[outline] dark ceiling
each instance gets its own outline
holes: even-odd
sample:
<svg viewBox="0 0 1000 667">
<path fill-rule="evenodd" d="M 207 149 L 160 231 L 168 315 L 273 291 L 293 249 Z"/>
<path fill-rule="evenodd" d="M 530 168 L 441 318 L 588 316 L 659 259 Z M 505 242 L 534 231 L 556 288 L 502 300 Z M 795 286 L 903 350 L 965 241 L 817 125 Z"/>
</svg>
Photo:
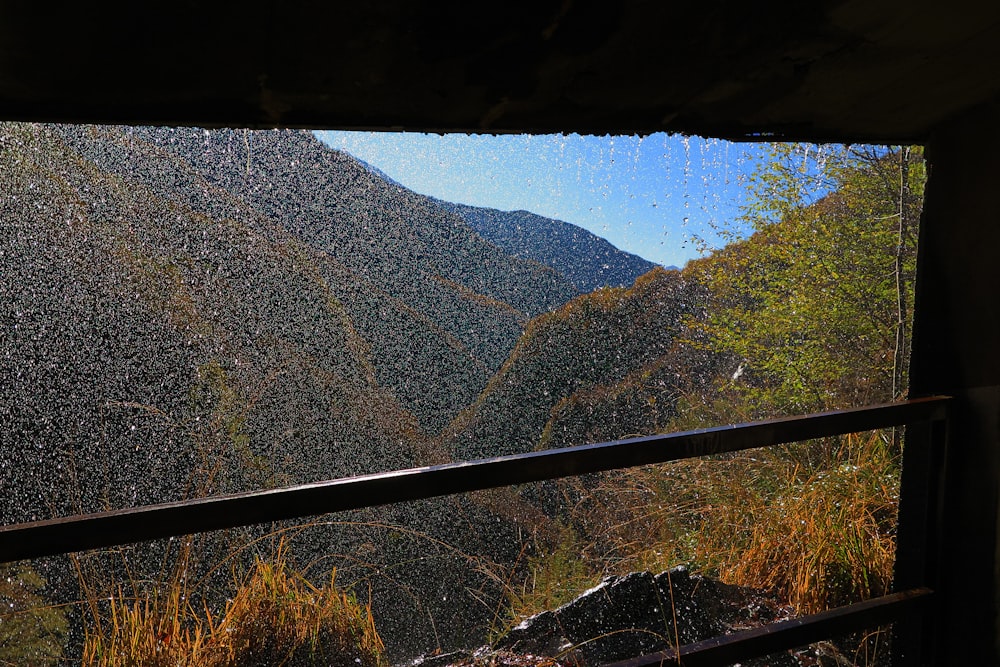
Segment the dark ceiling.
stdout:
<svg viewBox="0 0 1000 667">
<path fill-rule="evenodd" d="M 636 133 L 670 130 L 733 138 L 768 136 L 836 140 L 921 141 L 932 127 L 962 110 L 1000 96 L 1000 2 L 874 0 L 770 2 L 687 1 L 585 2 L 570 0 L 541 0 L 520 6 L 504 3 L 371 1 L 346 4 L 289 2 L 213 4 L 189 1 L 134 3 L 117 12 L 92 4 L 0 3 L 0 117 L 10 119 L 168 124 L 323 127 L 438 131 Z"/>
</svg>

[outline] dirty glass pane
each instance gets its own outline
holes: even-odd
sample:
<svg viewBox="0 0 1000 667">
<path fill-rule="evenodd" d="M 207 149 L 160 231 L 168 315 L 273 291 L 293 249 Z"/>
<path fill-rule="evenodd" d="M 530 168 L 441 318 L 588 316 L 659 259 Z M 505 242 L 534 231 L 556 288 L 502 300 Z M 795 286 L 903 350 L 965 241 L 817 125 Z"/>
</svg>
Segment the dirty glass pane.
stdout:
<svg viewBox="0 0 1000 667">
<path fill-rule="evenodd" d="M 399 664 L 419 657 L 427 664 L 599 665 L 754 628 L 890 591 L 898 481 L 871 466 L 846 467 L 811 477 L 797 464 L 821 445 L 812 442 L 627 470 L 321 516 L 305 521 L 259 525 L 10 564 L 4 591 L 9 655 L 56 655 L 94 665 L 101 654 L 127 655 L 136 660 L 164 659 L 242 665 L 254 655 L 266 665 L 288 653 L 305 664 Z M 879 665 L 890 635 L 861 636 L 783 654 L 781 661 L 744 663 L 806 665 L 815 655 L 859 655 L 852 665 Z"/>
<path fill-rule="evenodd" d="M 0 459 L 4 474 L 0 519 L 5 524 L 179 500 L 893 400 L 906 394 L 916 230 L 924 172 L 919 148 L 782 145 L 743 146 L 679 137 L 465 137 L 487 179 L 531 199 L 478 201 L 476 186 L 453 195 L 409 188 L 447 179 L 433 167 L 458 160 L 443 154 L 418 167 L 405 159 L 384 162 L 356 136 L 307 132 L 7 124 L 0 125 Z M 127 618 L 142 625 L 149 648 L 159 655 L 200 646 L 226 617 L 227 604 L 275 610 L 273 595 L 337 604 L 333 590 L 350 590 L 358 637 L 374 622 L 391 661 L 501 642 L 523 618 L 567 603 L 608 576 L 698 578 L 700 589 L 747 585 L 775 604 L 761 618 L 808 611 L 878 594 L 892 561 L 901 431 L 846 436 L 760 454 L 721 457 L 329 517 L 305 528 L 262 526 L 2 566 L 0 661 L 50 663 L 120 650 L 91 642 Z M 867 511 L 876 531 L 830 538 L 829 549 L 854 555 L 821 596 L 813 557 L 779 576 L 747 555 L 771 549 L 765 537 L 796 534 L 787 521 L 801 515 L 839 531 Z M 236 598 L 237 584 L 258 585 L 257 598 Z M 861 492 L 857 516 L 844 512 L 849 493 Z M 413 143 L 382 152 L 412 158 Z M 704 623 L 724 633 L 724 614 Z M 191 615 L 171 626 L 169 609 Z M 860 571 L 868 587 L 844 584 Z"/>
</svg>

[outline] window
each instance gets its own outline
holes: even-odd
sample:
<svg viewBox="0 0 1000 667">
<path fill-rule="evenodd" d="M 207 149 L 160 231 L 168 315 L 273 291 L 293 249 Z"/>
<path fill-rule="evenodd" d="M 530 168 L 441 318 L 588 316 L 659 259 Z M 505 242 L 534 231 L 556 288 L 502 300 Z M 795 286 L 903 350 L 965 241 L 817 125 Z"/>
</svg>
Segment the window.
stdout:
<svg viewBox="0 0 1000 667">
<path fill-rule="evenodd" d="M 580 228 L 524 211 L 507 212 L 424 197 L 307 132 L 93 127 L 9 124 L 2 127 L 5 277 L 2 460 L 11 480 L 1 508 L 5 524 L 237 493 L 455 462 L 891 401 L 905 395 L 912 275 L 923 172 L 919 149 L 780 145 L 745 150 L 701 140 L 553 138 L 557 156 L 597 149 L 600 169 L 624 169 L 623 197 L 649 209 L 669 209 L 676 227 L 658 227 L 653 248 L 687 246 L 684 269 L 657 266 Z M 281 651 L 295 650 L 296 632 L 340 642 L 332 627 L 345 621 L 373 663 L 495 641 L 513 650 L 599 646 L 585 634 L 527 640 L 513 628 L 523 617 L 569 602 L 608 575 L 648 572 L 645 593 L 681 594 L 694 575 L 708 606 L 733 595 L 757 617 L 687 619 L 675 599 L 660 641 L 686 643 L 752 624 L 888 593 L 893 573 L 901 445 L 898 432 L 862 430 L 791 445 L 599 473 L 502 489 L 353 510 L 303 521 L 229 522 L 227 529 L 6 566 L 12 619 L 31 619 L 0 650 L 41 659 L 122 651 L 112 630 L 133 622 L 151 654 L 242 651 L 219 637 L 239 635 L 252 646 L 253 609 L 295 619 Z M 642 194 L 650 151 L 681 185 Z M 615 201 L 620 184 L 573 160 L 602 200 Z M 624 225 L 623 244 L 642 238 L 638 214 Z M 522 159 L 534 154 L 530 138 L 508 139 Z M 285 502 L 276 494 L 247 502 L 273 507 Z M 886 638 L 874 637 L 862 647 L 877 653 Z M 622 652 L 585 658 L 598 663 L 626 656 Z M 181 521 L 159 534 L 183 534 Z"/>
</svg>

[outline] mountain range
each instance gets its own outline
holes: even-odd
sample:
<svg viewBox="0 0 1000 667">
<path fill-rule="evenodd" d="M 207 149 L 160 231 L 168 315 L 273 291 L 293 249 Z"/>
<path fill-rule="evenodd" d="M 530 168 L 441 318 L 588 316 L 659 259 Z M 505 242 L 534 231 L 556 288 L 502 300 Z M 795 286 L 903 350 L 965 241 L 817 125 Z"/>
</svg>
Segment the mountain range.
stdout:
<svg viewBox="0 0 1000 667">
<path fill-rule="evenodd" d="M 569 225 L 524 212 L 507 213 L 439 202 L 392 182 L 349 155 L 325 147 L 311 132 L 52 125 L 0 123 L 0 416 L 0 464 L 6 471 L 0 518 L 7 523 L 396 469 L 455 459 L 515 452 L 603 435 L 585 416 L 606 402 L 601 392 L 635 386 L 651 372 L 656 395 L 666 395 L 677 336 L 695 290 L 678 273 L 653 266 Z M 463 550 L 514 563 L 522 530 L 545 531 L 543 516 L 514 492 L 393 509 L 377 520 L 414 527 Z M 406 581 L 414 595 L 456 602 L 433 607 L 441 625 L 412 626 L 409 607 L 380 612 L 384 623 L 411 624 L 398 651 L 417 649 L 437 633 L 458 642 L 494 620 L 469 611 L 488 583 L 469 584 L 460 568 L 444 581 L 412 566 Z M 376 569 L 415 560 L 428 542 L 389 543 L 371 557 Z M 350 537 L 327 534 L 310 548 L 323 555 L 335 539 L 347 551 L 367 544 L 355 528 Z M 373 587 L 375 598 L 392 597 L 398 581 Z"/>
<path fill-rule="evenodd" d="M 508 211 L 457 203 L 431 198 L 435 204 L 458 215 L 480 236 L 512 256 L 537 262 L 554 269 L 571 281 L 580 293 L 586 293 L 604 287 L 628 287 L 636 278 L 652 269 L 657 265 L 634 254 L 620 250 L 605 239 L 579 226 L 522 210 Z M 367 169 L 387 183 L 402 188 L 400 184 L 376 167 L 359 160 Z M 672 265 L 667 269 L 678 269 Z"/>
<path fill-rule="evenodd" d="M 439 202 L 441 206 L 461 216 L 476 232 L 514 257 L 532 260 L 553 268 L 570 280 L 580 293 L 587 293 L 603 287 L 628 287 L 641 275 L 653 269 L 656 265 L 636 255 L 619 250 L 606 240 L 578 226 L 558 220 L 548 218 L 523 210 L 507 211 L 443 202 Z"/>
</svg>

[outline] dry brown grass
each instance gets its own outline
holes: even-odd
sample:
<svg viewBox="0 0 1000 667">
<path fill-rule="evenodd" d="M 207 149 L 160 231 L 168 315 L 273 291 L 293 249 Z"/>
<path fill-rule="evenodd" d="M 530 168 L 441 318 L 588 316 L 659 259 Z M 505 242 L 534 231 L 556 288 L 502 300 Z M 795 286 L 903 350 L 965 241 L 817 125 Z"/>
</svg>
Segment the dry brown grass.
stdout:
<svg viewBox="0 0 1000 667">
<path fill-rule="evenodd" d="M 201 619 L 182 604 L 178 593 L 171 592 L 165 601 L 128 599 L 120 596 L 109 600 L 110 614 L 100 629 L 88 629 L 85 637 L 81 665 L 88 667 L 159 667 L 197 665 L 203 652 L 206 638 Z"/>
<path fill-rule="evenodd" d="M 385 663 L 382 641 L 375 629 L 369 608 L 335 586 L 335 571 L 326 585 L 315 586 L 290 567 L 281 544 L 273 560 L 257 560 L 249 575 L 234 581 L 235 592 L 220 615 L 214 618 L 207 606 L 197 610 L 190 602 L 184 585 L 177 578 L 158 595 L 144 599 L 112 598 L 108 617 L 88 628 L 84 643 L 82 666 L 87 667 L 301 667 L 319 665 L 326 667 L 382 667 Z"/>
<path fill-rule="evenodd" d="M 598 482 L 566 481 L 565 497 L 572 499 L 569 521 L 578 533 L 577 563 L 568 559 L 562 547 L 533 560 L 526 590 L 531 594 L 512 597 L 516 619 L 541 610 L 549 598 L 547 586 L 556 585 L 561 598 L 590 586 L 601 574 L 620 574 L 636 570 L 660 571 L 681 563 L 729 583 L 775 591 L 800 613 L 810 613 L 889 592 L 894 565 L 899 466 L 888 433 L 875 432 L 722 456 L 688 460 L 605 475 Z"/>
<path fill-rule="evenodd" d="M 322 665 L 326 667 L 378 667 L 384 663 L 382 642 L 373 624 L 370 607 L 360 605 L 350 594 L 335 588 L 335 570 L 328 583 L 321 587 L 315 587 L 299 574 L 290 570 L 282 559 L 275 563 L 258 562 L 254 571 L 229 604 L 222 621 L 211 629 L 211 638 L 224 637 L 224 658 L 212 665 L 242 667 L 281 665 Z"/>
<path fill-rule="evenodd" d="M 810 613 L 884 594 L 890 590 L 895 556 L 895 531 L 898 496 L 898 464 L 883 433 L 845 435 L 824 464 L 806 467 L 796 453 L 764 452 L 757 461 L 736 461 L 734 475 L 723 465 L 707 478 L 718 498 L 708 505 L 697 509 L 695 534 L 691 536 L 692 560 L 717 573 L 723 581 L 777 592 L 801 613 Z M 800 447 L 829 448 L 829 443 L 808 443 Z"/>
</svg>

